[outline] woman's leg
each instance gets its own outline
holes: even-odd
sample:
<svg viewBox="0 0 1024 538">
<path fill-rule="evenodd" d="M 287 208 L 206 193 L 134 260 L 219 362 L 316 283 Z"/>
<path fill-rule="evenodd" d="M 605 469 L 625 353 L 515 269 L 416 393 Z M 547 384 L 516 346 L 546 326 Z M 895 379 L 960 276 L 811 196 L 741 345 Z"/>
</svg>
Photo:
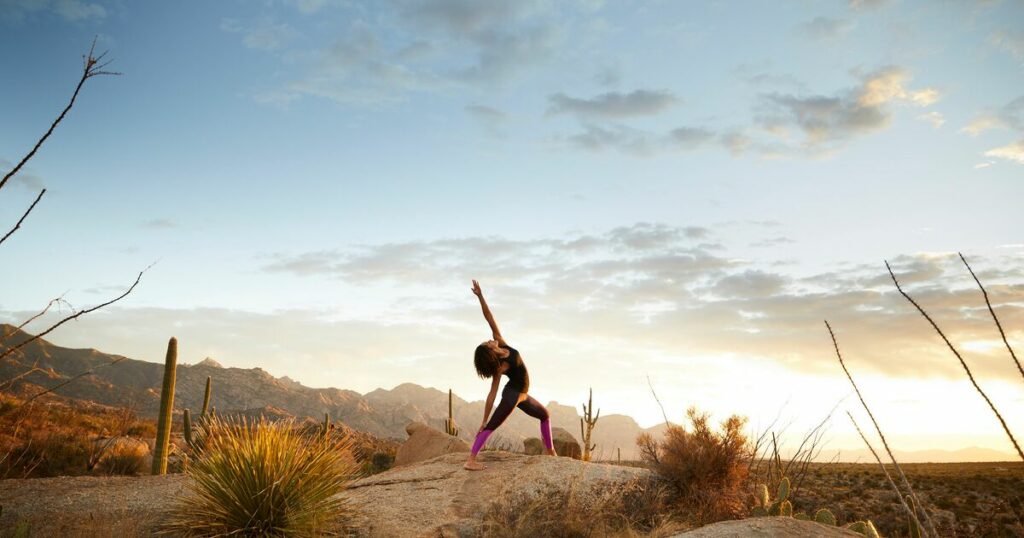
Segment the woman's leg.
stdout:
<svg viewBox="0 0 1024 538">
<path fill-rule="evenodd" d="M 520 399 L 519 392 L 506 390 L 502 394 L 502 398 L 484 428 L 478 433 L 472 446 L 471 453 L 469 460 L 465 466 L 467 469 L 474 470 L 483 469 L 482 465 L 476 463 L 476 456 L 485 444 L 491 433 L 505 421 L 515 408 Z"/>
<path fill-rule="evenodd" d="M 541 437 L 548 454 L 555 455 L 554 450 L 549 417 L 549 413 L 543 405 L 531 396 L 528 396 L 516 406 L 532 417 L 537 418 L 540 422 Z"/>
</svg>

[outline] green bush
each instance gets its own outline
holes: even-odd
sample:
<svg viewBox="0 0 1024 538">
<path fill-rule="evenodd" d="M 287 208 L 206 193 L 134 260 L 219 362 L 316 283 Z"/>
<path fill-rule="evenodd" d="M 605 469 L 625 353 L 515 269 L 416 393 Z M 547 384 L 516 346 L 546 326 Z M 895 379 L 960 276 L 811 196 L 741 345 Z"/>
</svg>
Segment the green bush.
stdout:
<svg viewBox="0 0 1024 538">
<path fill-rule="evenodd" d="M 204 451 L 198 459 L 190 462 L 186 470 L 192 479 L 187 493 L 172 510 L 172 516 L 163 530 L 170 534 L 192 536 L 234 535 L 245 536 L 320 536 L 334 532 L 347 512 L 345 502 L 338 497 L 358 471 L 358 465 L 352 455 L 350 437 L 336 435 L 324 440 L 323 436 L 305 434 L 290 421 L 271 422 L 266 420 L 228 422 L 215 417 L 208 420 Z"/>
</svg>

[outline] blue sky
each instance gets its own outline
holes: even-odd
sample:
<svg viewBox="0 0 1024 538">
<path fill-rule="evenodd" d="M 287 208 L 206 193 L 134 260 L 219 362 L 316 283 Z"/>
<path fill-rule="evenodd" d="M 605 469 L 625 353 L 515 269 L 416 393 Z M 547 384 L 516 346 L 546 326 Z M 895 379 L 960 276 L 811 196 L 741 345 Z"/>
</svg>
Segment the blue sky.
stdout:
<svg viewBox="0 0 1024 538">
<path fill-rule="evenodd" d="M 367 2 L 324 0 L 148 3 L 75 0 L 0 0 L 0 163 L 17 162 L 68 99 L 92 36 L 124 75 L 89 80 L 71 114 L 18 180 L 0 195 L 0 217 L 13 222 L 43 185 L 48 195 L 4 249 L 1 307 L 2 318 L 15 322 L 61 293 L 77 308 L 103 301 L 155 260 L 139 289 L 117 307 L 55 333 L 54 341 L 156 360 L 167 335 L 177 334 L 184 352 L 241 367 L 259 366 L 315 386 L 334 385 L 365 391 L 410 380 L 482 398 L 486 390 L 467 367 L 470 349 L 485 336 L 467 281 L 478 277 L 538 379 L 558 379 L 540 399 L 578 400 L 590 384 L 611 397 L 608 408 L 653 424 L 661 413 L 646 400 L 646 374 L 664 378 L 666 398 L 726 412 L 773 416 L 784 402 L 829 398 L 844 391 L 820 319 L 839 319 L 867 376 L 875 376 L 883 396 L 925 378 L 908 402 L 891 404 L 894 419 L 921 447 L 952 434 L 1005 450 L 999 430 L 948 432 L 948 424 L 921 425 L 912 419 L 936 394 L 963 389 L 962 373 L 884 281 L 883 259 L 892 259 L 962 339 L 1007 405 L 1024 408 L 1016 372 L 979 314 L 977 292 L 952 253 L 965 252 L 990 284 L 1015 342 L 1024 337 L 1024 251 L 1019 210 L 1024 184 L 1024 3 L 1002 2 L 817 1 L 729 3 L 410 0 Z M 725 383 L 744 368 L 787 385 L 813 383 L 811 394 L 764 395 L 753 377 L 743 398 L 728 398 L 706 378 Z"/>
</svg>

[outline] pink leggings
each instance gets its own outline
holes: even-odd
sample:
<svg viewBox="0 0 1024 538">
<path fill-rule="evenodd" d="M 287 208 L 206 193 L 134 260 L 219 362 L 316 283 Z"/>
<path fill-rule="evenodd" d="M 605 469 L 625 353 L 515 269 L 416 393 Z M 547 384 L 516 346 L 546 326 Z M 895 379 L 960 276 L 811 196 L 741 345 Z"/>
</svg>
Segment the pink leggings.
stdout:
<svg viewBox="0 0 1024 538">
<path fill-rule="evenodd" d="M 520 392 L 506 385 L 502 395 L 502 399 L 484 428 L 477 435 L 471 450 L 474 456 L 482 449 L 491 433 L 504 422 L 516 407 L 522 410 L 529 415 L 540 420 L 541 436 L 545 447 L 549 450 L 553 449 L 553 445 L 548 410 L 533 397 L 529 396 L 522 401 L 518 402 Z"/>
</svg>

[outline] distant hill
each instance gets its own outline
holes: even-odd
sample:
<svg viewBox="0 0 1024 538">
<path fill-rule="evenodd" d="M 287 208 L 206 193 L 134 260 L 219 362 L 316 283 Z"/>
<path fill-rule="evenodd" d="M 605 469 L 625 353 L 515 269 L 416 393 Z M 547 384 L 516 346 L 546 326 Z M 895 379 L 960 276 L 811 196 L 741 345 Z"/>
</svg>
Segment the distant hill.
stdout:
<svg viewBox="0 0 1024 538">
<path fill-rule="evenodd" d="M 406 439 L 405 426 L 409 421 L 420 421 L 442 429 L 447 414 L 448 392 L 404 382 L 390 390 L 377 389 L 364 395 L 354 391 L 334 388 L 318 389 L 307 387 L 287 377 L 276 378 L 260 368 L 224 368 L 212 357 L 193 365 L 178 363 L 175 402 L 175 414 L 187 408 L 194 410 L 201 408 L 206 376 L 213 378 L 212 406 L 219 411 L 243 412 L 250 416 L 260 414 L 276 417 L 286 414 L 296 417 L 322 419 L 324 413 L 352 428 L 386 438 Z M 40 338 L 0 362 L 0 381 L 18 375 L 34 364 L 41 370 L 24 378 L 10 390 L 19 392 L 32 386 L 49 387 L 91 368 L 97 368 L 93 374 L 76 380 L 55 392 L 61 396 L 116 406 L 133 405 L 141 415 L 156 416 L 164 365 L 107 354 L 93 349 L 72 349 L 59 347 Z M 636 458 L 635 439 L 643 430 L 629 415 L 602 415 L 593 433 L 598 457 L 614 459 L 620 447 L 623 460 Z M 456 396 L 453 401 L 454 414 L 463 438 L 470 440 L 482 418 L 484 401 L 468 402 Z M 520 444 L 523 438 L 539 436 L 538 421 L 518 412 L 512 415 L 497 433 L 504 440 Z M 563 427 L 579 439 L 579 416 L 577 408 L 549 402 L 552 426 Z M 0 325 L 0 351 L 32 337 L 10 325 Z M 118 363 L 105 367 L 118 358 Z M 664 426 L 651 429 L 660 431 Z"/>
</svg>

